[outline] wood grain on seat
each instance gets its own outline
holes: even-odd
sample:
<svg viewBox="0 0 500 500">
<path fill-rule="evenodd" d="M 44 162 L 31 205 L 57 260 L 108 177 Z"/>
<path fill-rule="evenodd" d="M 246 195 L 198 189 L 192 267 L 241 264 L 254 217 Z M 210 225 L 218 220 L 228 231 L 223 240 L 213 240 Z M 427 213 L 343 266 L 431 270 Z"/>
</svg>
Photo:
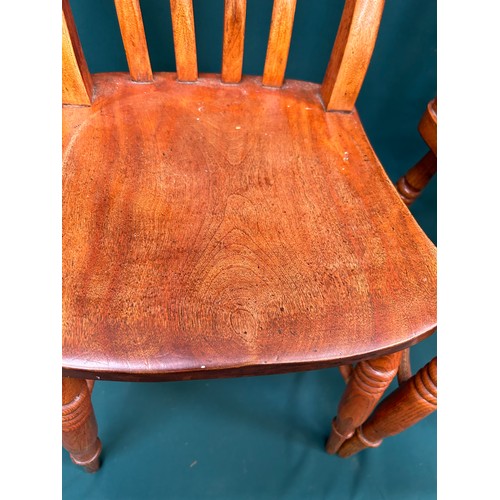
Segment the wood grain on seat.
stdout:
<svg viewBox="0 0 500 500">
<path fill-rule="evenodd" d="M 93 107 L 63 107 L 63 363 L 65 375 L 131 380 L 167 380 L 270 373 L 337 365 L 402 349 L 430 334 L 436 323 L 435 247 L 423 233 L 398 195 L 370 147 L 357 114 L 324 113 L 319 85 L 289 80 L 279 92 L 262 86 L 260 78 L 244 77 L 240 86 L 221 86 L 219 76 L 205 75 L 190 86 L 176 82 L 175 74 L 157 73 L 153 83 L 134 84 L 127 74 L 96 74 Z"/>
</svg>

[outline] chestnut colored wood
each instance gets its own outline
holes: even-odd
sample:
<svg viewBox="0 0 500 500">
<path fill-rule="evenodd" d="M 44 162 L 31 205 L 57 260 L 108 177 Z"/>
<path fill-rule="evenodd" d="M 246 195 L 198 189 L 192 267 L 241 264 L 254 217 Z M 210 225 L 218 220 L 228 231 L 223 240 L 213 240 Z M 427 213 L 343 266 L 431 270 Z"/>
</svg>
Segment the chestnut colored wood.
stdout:
<svg viewBox="0 0 500 500">
<path fill-rule="evenodd" d="M 422 191 L 435 174 L 437 170 L 437 100 L 435 99 L 428 104 L 419 124 L 419 131 L 427 144 L 431 150 L 397 182 L 396 187 L 403 201 L 409 206 L 419 197 Z"/>
<path fill-rule="evenodd" d="M 91 105 L 93 88 L 92 81 L 83 53 L 74 21 L 68 0 L 63 0 L 62 5 L 62 98 L 63 104 L 86 105 Z"/>
<path fill-rule="evenodd" d="M 174 43 L 174 48 L 178 81 L 192 82 L 197 80 L 198 76 L 197 58 L 195 32 L 194 17 L 192 0 L 170 0 Z"/>
<path fill-rule="evenodd" d="M 114 0 L 121 33 L 131 78 L 135 81 L 152 81 L 153 77 L 149 56 L 144 28 L 139 0 Z"/>
<path fill-rule="evenodd" d="M 419 131 L 427 144 L 432 149 L 425 156 L 402 177 L 396 182 L 396 189 L 407 206 L 410 206 L 420 195 L 431 179 L 437 171 L 437 100 L 436 98 L 429 102 L 419 124 Z M 410 352 L 409 348 L 402 352 L 402 361 L 398 373 L 398 382 L 402 383 L 407 380 L 412 376 L 410 357 Z"/>
<path fill-rule="evenodd" d="M 326 444 L 326 451 L 331 454 L 336 453 L 345 440 L 349 439 L 355 431 L 368 417 L 397 373 L 402 353 L 398 352 L 379 358 L 360 362 L 354 367 L 339 405 L 337 416 L 333 419 L 331 433 Z"/>
<path fill-rule="evenodd" d="M 90 398 L 94 379 L 150 381 L 260 375 L 339 366 L 347 384 L 327 447 L 333 453 L 364 422 L 397 371 L 403 349 L 420 341 L 434 330 L 436 322 L 436 250 L 403 204 L 372 149 L 353 106 L 371 56 L 384 1 L 347 0 L 323 86 L 290 80 L 279 93 L 267 86 L 282 86 L 288 57 L 296 0 L 275 0 L 263 78 L 243 76 L 241 85 L 223 85 L 241 80 L 246 1 L 226 0 L 222 75 L 198 75 L 192 0 L 171 0 L 171 6 L 177 73 L 157 73 L 152 77 L 138 1 L 115 0 L 132 77 L 147 83 L 138 86 L 124 73 L 101 73 L 90 80 L 67 1 L 63 1 L 63 102 L 88 106 L 63 106 L 63 376 L 63 443 L 75 462 L 92 471 L 98 469 L 101 446 Z M 326 109 L 351 112 L 325 114 Z M 195 83 L 182 86 L 177 80 Z M 427 122 L 420 127 L 427 134 Z"/>
<path fill-rule="evenodd" d="M 339 365 L 339 370 L 345 382 L 348 383 L 352 374 L 354 367 L 353 365 L 341 365 L 340 367 Z"/>
<path fill-rule="evenodd" d="M 396 185 L 398 191 L 405 204 L 409 206 L 419 197 L 424 189 L 437 171 L 437 160 L 435 154 L 430 150 L 423 158 L 402 177 L 398 181 Z"/>
<path fill-rule="evenodd" d="M 423 115 L 419 124 L 418 129 L 422 137 L 436 157 L 437 155 L 437 98 L 435 98 L 428 103 L 426 110 Z"/>
<path fill-rule="evenodd" d="M 96 74 L 96 98 L 91 108 L 66 107 L 63 111 L 63 353 L 65 375 L 120 380 L 167 380 L 275 373 L 339 365 L 400 350 L 426 337 L 436 324 L 436 273 L 435 248 L 403 205 L 367 140 L 357 114 L 324 113 L 317 84 L 291 81 L 279 92 L 261 86 L 259 78 L 245 77 L 239 86 L 223 86 L 216 75 L 201 78 L 196 85 L 178 85 L 173 74 L 156 74 L 154 83 L 137 86 L 124 74 Z"/>
<path fill-rule="evenodd" d="M 338 453 L 342 458 L 351 456 L 367 447 L 378 447 L 386 437 L 400 433 L 429 415 L 437 409 L 437 358 L 434 359 L 382 401 L 371 416 L 357 429 L 355 434 L 343 444 Z"/>
<path fill-rule="evenodd" d="M 408 349 L 403 350 L 401 354 L 401 360 L 400 365 L 398 369 L 397 380 L 398 378 L 398 384 L 401 384 L 408 380 L 412 376 L 411 361 L 410 352 L 410 348 L 406 348 Z"/>
<path fill-rule="evenodd" d="M 419 130 L 423 138 L 431 149 L 423 158 L 402 177 L 396 182 L 396 188 L 400 196 L 407 206 L 410 206 L 420 195 L 437 170 L 437 99 L 430 101 L 425 111 L 419 124 Z M 410 355 L 410 349 L 406 348 L 402 353 L 400 366 L 398 372 L 398 382 L 401 384 L 410 378 L 412 374 Z M 347 381 L 348 368 L 342 367 L 342 375 Z"/>
<path fill-rule="evenodd" d="M 97 434 L 97 425 L 91 401 L 89 388 L 86 380 L 62 377 L 62 434 L 63 446 L 70 454 L 71 459 L 74 463 L 83 467 L 88 472 L 95 472 L 99 469 L 100 463 L 99 458 L 102 446 Z"/>
<path fill-rule="evenodd" d="M 240 83 L 242 76 L 243 59 L 244 49 L 244 42 L 246 15 L 246 0 L 225 0 L 224 19 L 223 49 L 222 68 L 221 80 L 225 83 Z"/>
<path fill-rule="evenodd" d="M 293 27 L 296 4 L 296 0 L 274 0 L 270 30 L 264 70 L 262 81 L 263 85 L 274 87 L 281 87 L 284 79 L 288 57 Z"/>
<path fill-rule="evenodd" d="M 325 106 L 328 111 L 340 111 L 351 112 L 363 83 L 376 41 L 385 0 L 346 0 L 344 9 L 332 52 L 321 89 L 321 95 Z"/>
</svg>

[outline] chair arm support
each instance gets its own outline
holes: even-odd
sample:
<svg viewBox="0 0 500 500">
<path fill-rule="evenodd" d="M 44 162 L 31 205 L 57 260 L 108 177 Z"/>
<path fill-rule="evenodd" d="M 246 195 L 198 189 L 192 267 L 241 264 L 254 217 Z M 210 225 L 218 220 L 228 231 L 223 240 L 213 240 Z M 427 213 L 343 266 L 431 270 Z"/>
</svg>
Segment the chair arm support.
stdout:
<svg viewBox="0 0 500 500">
<path fill-rule="evenodd" d="M 371 59 L 377 37 L 384 5 L 384 0 L 346 0 L 341 20 L 321 89 L 321 96 L 327 111 L 336 111 L 351 112 L 353 109 Z"/>
<path fill-rule="evenodd" d="M 396 184 L 397 191 L 407 206 L 410 206 L 420 195 L 423 190 L 437 171 L 437 161 L 436 157 L 432 151 L 429 151 L 422 159 L 407 172 L 404 176 L 400 178 Z"/>
</svg>

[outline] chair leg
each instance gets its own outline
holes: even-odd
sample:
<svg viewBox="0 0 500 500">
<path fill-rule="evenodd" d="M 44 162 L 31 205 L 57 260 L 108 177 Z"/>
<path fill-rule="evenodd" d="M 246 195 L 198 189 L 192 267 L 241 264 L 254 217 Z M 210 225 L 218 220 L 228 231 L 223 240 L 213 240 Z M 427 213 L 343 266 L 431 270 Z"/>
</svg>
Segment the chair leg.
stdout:
<svg viewBox="0 0 500 500">
<path fill-rule="evenodd" d="M 339 370 L 346 384 L 348 383 L 353 371 L 354 365 L 341 365 L 343 366 L 339 366 Z"/>
<path fill-rule="evenodd" d="M 397 373 L 401 356 L 400 352 L 378 358 L 357 363 L 350 377 L 338 408 L 337 416 L 333 419 L 331 433 L 326 445 L 326 451 L 331 454 L 336 453 L 342 444 L 353 435 L 355 431 L 368 417 Z"/>
<path fill-rule="evenodd" d="M 100 466 L 100 462 L 99 458 L 102 446 L 97 434 L 97 425 L 91 401 L 90 393 L 87 381 L 81 379 L 77 379 L 64 377 L 62 380 L 62 436 L 63 446 L 70 454 L 71 459 L 74 463 L 83 467 L 88 472 L 96 472 Z"/>
<path fill-rule="evenodd" d="M 86 382 L 90 393 L 91 395 L 94 387 L 95 381 L 95 380 L 86 380 Z"/>
<path fill-rule="evenodd" d="M 412 375 L 411 363 L 410 356 L 410 348 L 408 348 L 402 351 L 402 355 L 400 364 L 397 375 L 398 379 L 398 384 L 400 385 L 408 380 Z"/>
<path fill-rule="evenodd" d="M 437 406 L 437 358 L 434 358 L 411 378 L 383 400 L 379 406 L 366 422 L 356 430 L 356 434 L 344 443 L 338 452 L 340 457 L 348 457 L 368 447 L 378 447 L 384 438 L 397 434 L 415 424 L 436 410 Z"/>
</svg>

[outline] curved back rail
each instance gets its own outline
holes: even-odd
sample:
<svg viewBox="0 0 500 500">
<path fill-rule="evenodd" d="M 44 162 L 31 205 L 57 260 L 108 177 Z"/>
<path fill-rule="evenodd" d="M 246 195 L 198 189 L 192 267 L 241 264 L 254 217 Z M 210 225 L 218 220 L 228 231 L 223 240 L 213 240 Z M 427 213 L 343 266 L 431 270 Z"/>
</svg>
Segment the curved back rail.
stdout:
<svg viewBox="0 0 500 500">
<path fill-rule="evenodd" d="M 385 0 L 346 0 L 338 31 L 320 92 L 326 111 L 352 112 L 366 73 L 376 40 Z M 63 104 L 90 105 L 92 100 L 92 80 L 82 50 L 68 0 L 63 0 Z M 279 87 L 283 85 L 290 46 L 297 0 L 274 0 L 270 30 L 262 82 L 264 86 Z M 153 78 L 139 0 L 114 0 L 131 79 L 140 82 L 152 82 Z M 192 0 L 170 0 L 177 78 L 183 82 L 195 82 L 198 78 L 198 69 L 193 4 Z M 247 0 L 225 0 L 223 46 L 221 77 L 222 83 L 238 83 L 242 76 L 246 11 Z"/>
</svg>

